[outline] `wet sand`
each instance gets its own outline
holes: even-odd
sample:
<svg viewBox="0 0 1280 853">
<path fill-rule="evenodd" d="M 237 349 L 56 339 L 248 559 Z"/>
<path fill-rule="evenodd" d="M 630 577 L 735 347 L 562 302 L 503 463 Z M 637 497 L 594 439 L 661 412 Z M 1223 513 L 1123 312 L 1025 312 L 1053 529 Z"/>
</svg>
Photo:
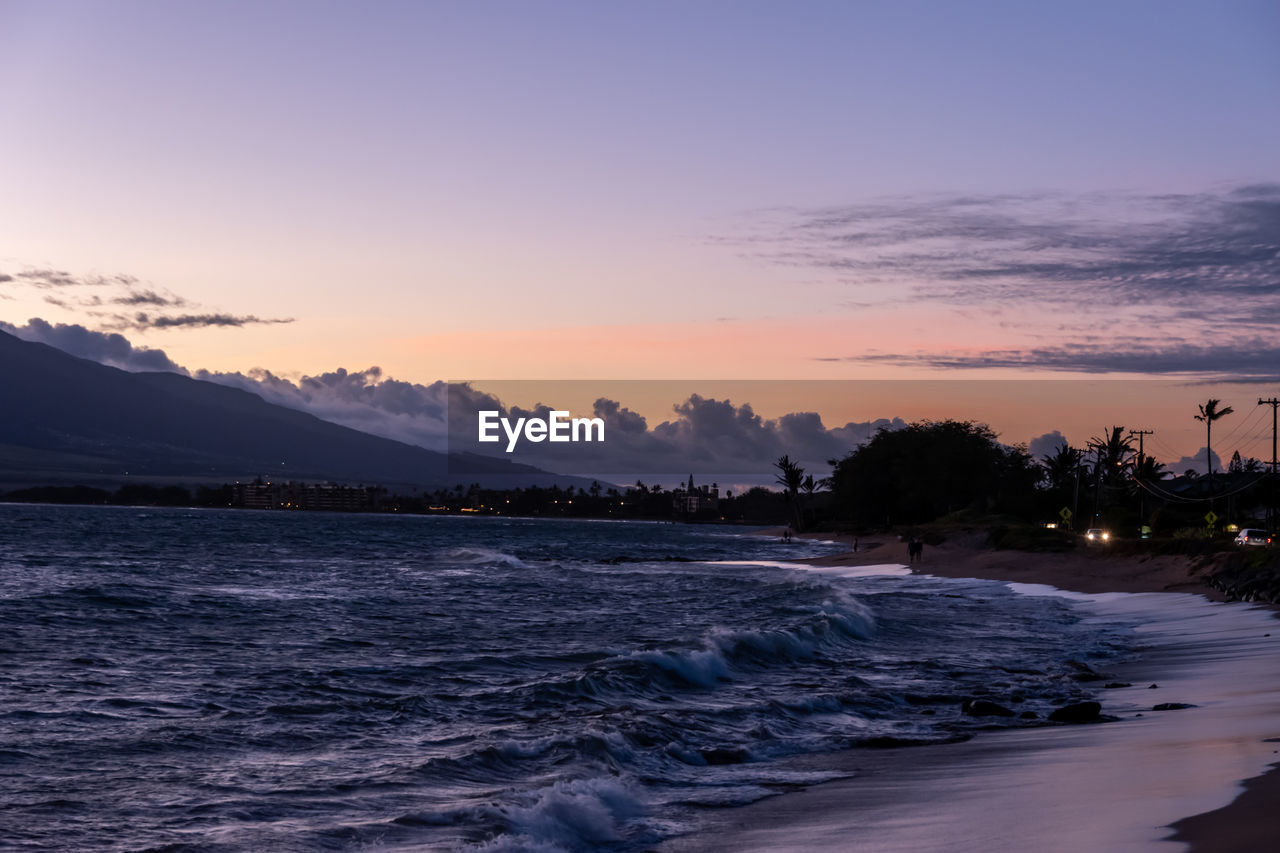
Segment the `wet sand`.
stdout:
<svg viewBox="0 0 1280 853">
<path fill-rule="evenodd" d="M 926 550 L 914 570 L 941 577 L 994 579 L 1016 583 L 1027 594 L 1065 594 L 1103 617 L 1121 614 L 1138 620 L 1145 650 L 1139 659 L 1107 674 L 1134 686 L 1099 691 L 1104 713 L 1120 718 L 1112 723 L 983 732 L 969 741 L 936 746 L 852 751 L 794 759 L 797 768 L 836 769 L 851 777 L 710 815 L 707 829 L 662 845 L 662 851 L 1025 851 L 1256 851 L 1270 849 L 1280 833 L 1280 767 L 1280 679 L 1280 628 L 1271 609 L 1210 601 L 1190 560 L 1174 557 L 1119 559 L 1102 552 L 1035 554 L 947 545 Z M 862 539 L 858 551 L 812 561 L 817 570 L 907 563 L 906 545 L 894 539 Z M 1194 705 L 1180 710 L 1154 711 L 1154 705 L 1169 702 Z"/>
</svg>

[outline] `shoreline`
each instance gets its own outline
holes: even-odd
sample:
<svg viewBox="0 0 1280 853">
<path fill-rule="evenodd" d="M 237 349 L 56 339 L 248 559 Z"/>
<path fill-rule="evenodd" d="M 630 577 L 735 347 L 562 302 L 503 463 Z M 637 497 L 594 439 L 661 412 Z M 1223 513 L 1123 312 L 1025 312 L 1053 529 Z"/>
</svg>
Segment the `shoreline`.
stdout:
<svg viewBox="0 0 1280 853">
<path fill-rule="evenodd" d="M 1144 640 L 1136 660 L 1118 666 L 1110 676 L 1135 686 L 1098 692 L 1106 714 L 1121 717 L 1117 722 L 989 731 L 960 743 L 864 750 L 794 758 L 796 767 L 836 769 L 849 777 L 776 796 L 713 816 L 706 827 L 656 848 L 667 853 L 702 851 L 838 849 L 852 847 L 874 851 L 1082 849 L 1216 853 L 1264 849 L 1280 832 L 1274 805 L 1280 794 L 1280 629 L 1274 607 L 1226 602 L 1221 593 L 1202 584 L 1192 560 L 1184 557 L 1119 558 L 1099 552 L 1048 554 L 985 550 L 957 543 L 927 549 L 911 573 L 944 578 L 980 578 L 1022 585 L 1018 591 L 1076 598 L 1096 614 L 1133 612 L 1147 617 L 1138 629 Z M 819 570 L 907 563 L 906 544 L 889 537 L 865 537 L 855 551 L 796 562 Z M 1189 709 L 1153 712 L 1153 705 L 1171 701 L 1193 705 Z M 853 545 L 853 537 L 809 534 L 805 536 Z"/>
</svg>

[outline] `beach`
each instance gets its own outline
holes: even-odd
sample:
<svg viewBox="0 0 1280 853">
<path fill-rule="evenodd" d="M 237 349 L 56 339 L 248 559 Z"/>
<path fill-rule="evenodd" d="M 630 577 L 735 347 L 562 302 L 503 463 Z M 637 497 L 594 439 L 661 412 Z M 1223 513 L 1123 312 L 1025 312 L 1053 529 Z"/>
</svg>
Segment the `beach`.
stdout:
<svg viewBox="0 0 1280 853">
<path fill-rule="evenodd" d="M 1122 616 L 1140 621 L 1141 655 L 1104 673 L 1096 695 L 1111 722 L 982 732 L 963 742 L 931 746 L 849 750 L 837 755 L 804 757 L 796 766 L 842 770 L 848 777 L 714 816 L 708 830 L 667 843 L 663 851 L 858 849 L 879 851 L 994 850 L 1254 851 L 1269 848 L 1280 829 L 1273 805 L 1280 791 L 1280 635 L 1272 608 L 1223 601 L 1220 593 L 1201 584 L 1201 570 L 1184 557 L 1123 558 L 1098 549 L 1060 555 L 997 551 L 962 542 L 927 548 L 912 572 L 948 578 L 984 578 L 1006 581 L 1023 594 L 1068 596 L 1101 619 Z M 861 538 L 857 550 L 809 561 L 814 571 L 859 573 L 908 564 L 906 543 L 889 538 Z"/>
</svg>

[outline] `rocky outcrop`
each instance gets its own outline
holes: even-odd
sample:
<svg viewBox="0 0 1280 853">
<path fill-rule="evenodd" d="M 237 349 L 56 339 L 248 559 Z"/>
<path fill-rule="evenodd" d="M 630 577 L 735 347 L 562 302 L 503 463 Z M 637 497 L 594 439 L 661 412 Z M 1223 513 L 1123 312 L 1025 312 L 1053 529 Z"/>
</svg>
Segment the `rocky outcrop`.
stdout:
<svg viewBox="0 0 1280 853">
<path fill-rule="evenodd" d="M 1086 701 L 1063 706 L 1053 711 L 1049 716 L 1049 721 L 1068 723 L 1083 723 L 1101 721 L 1101 704 L 1093 701 Z"/>
</svg>

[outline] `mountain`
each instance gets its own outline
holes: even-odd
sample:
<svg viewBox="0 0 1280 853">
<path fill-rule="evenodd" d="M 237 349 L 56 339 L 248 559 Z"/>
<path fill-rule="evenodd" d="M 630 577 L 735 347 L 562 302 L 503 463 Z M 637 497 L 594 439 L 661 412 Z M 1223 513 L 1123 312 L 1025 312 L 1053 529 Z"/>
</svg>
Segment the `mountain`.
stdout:
<svg viewBox="0 0 1280 853">
<path fill-rule="evenodd" d="M 0 332 L 0 484 L 8 486 L 63 483 L 112 484 L 124 482 L 226 482 L 265 474 L 274 478 L 437 488 L 479 480 L 492 487 L 561 484 L 583 485 L 579 479 L 552 475 L 532 467 L 471 455 L 446 455 L 327 422 L 312 415 L 272 404 L 252 393 L 171 373 L 132 373 L 72 356 L 55 348 Z"/>
</svg>

